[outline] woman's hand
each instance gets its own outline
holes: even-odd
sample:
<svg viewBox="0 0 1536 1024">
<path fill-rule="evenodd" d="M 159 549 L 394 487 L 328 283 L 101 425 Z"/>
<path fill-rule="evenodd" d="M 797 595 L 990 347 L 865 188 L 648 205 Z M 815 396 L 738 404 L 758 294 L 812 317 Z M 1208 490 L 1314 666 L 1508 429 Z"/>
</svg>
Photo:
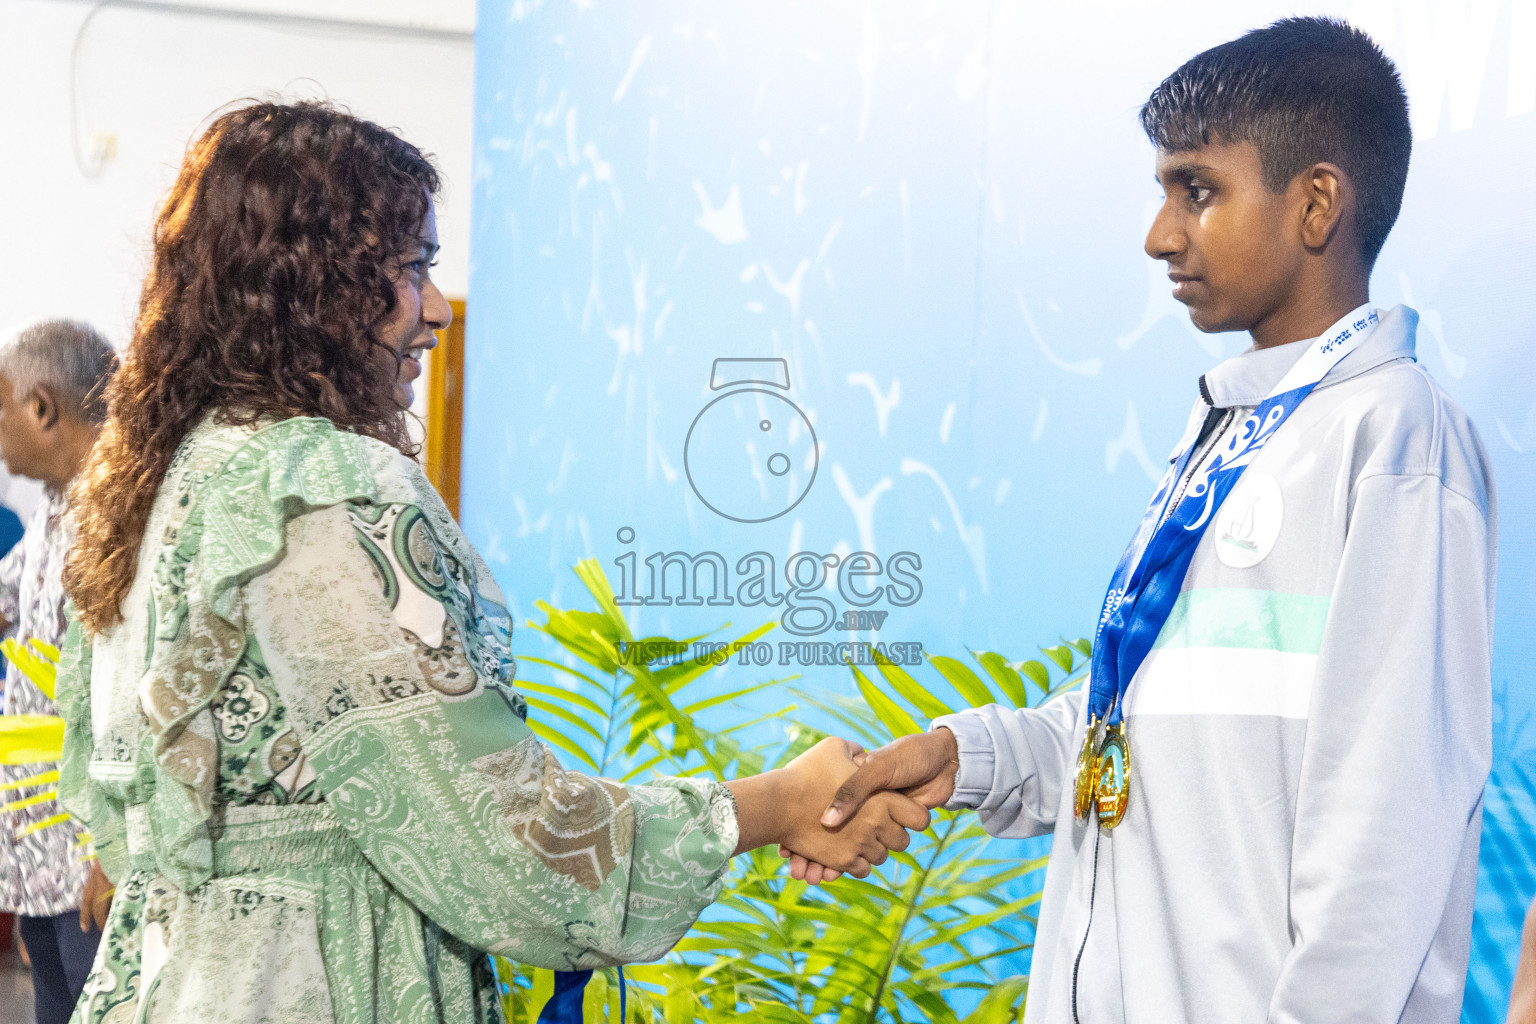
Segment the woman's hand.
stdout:
<svg viewBox="0 0 1536 1024">
<path fill-rule="evenodd" d="M 909 797 L 896 793 L 883 793 L 870 798 L 861 808 L 834 829 L 824 825 L 823 813 L 830 796 L 853 775 L 865 754 L 856 744 L 834 739 L 819 743 L 789 765 L 785 771 L 804 773 L 810 783 L 808 792 L 809 814 L 792 818 L 795 831 L 780 841 L 780 845 L 807 859 L 860 878 L 867 876 L 872 866 L 884 863 L 890 850 L 905 850 L 910 843 L 909 830 L 926 830 L 930 819 L 928 811 Z"/>
<path fill-rule="evenodd" d="M 943 805 L 952 796 L 959 765 L 957 744 L 952 731 L 942 727 L 928 732 L 902 737 L 873 752 L 855 754 L 857 768 L 840 786 L 821 819 L 823 824 L 832 827 L 851 818 L 855 822 L 877 801 L 900 795 L 910 798 L 926 810 Z M 791 875 L 814 885 L 839 878 L 843 870 L 788 844 L 781 844 L 780 855 L 791 859 Z"/>
<path fill-rule="evenodd" d="M 112 900 L 116 889 L 102 870 L 98 861 L 93 861 L 90 873 L 84 886 L 79 914 L 79 924 L 82 932 L 89 932 L 93 923 L 97 930 L 104 930 L 108 917 Z"/>
<path fill-rule="evenodd" d="M 875 793 L 892 790 L 904 792 L 928 808 L 940 806 L 952 796 L 959 766 L 957 741 L 949 729 L 940 727 L 927 732 L 902 737 L 885 746 L 862 756 L 856 769 L 840 786 L 821 819 L 823 824 L 834 827 L 858 812 L 860 807 Z"/>
<path fill-rule="evenodd" d="M 819 821 L 841 784 L 856 772 L 855 756 L 863 753 L 857 746 L 840 738 L 823 740 L 782 769 L 727 783 L 737 800 L 741 835 L 737 853 L 774 842 L 828 868 L 864 878 L 872 866 L 885 862 L 891 849 L 904 850 L 910 842 L 906 830 L 927 828 L 929 813 L 911 798 L 895 793 L 878 794 L 837 829 L 828 828 Z"/>
</svg>

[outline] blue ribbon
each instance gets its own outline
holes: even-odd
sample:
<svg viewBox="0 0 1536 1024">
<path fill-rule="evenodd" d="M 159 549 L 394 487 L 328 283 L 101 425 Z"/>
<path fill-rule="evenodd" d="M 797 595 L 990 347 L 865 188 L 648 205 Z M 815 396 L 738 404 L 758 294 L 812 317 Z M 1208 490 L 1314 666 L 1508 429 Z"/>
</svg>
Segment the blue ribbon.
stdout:
<svg viewBox="0 0 1536 1024">
<path fill-rule="evenodd" d="M 1198 435 L 1191 437 L 1160 483 L 1129 546 L 1120 559 L 1110 583 L 1097 628 L 1091 664 L 1087 716 L 1113 726 L 1122 720 L 1125 693 L 1175 605 L 1195 549 L 1216 511 L 1267 442 L 1334 365 L 1356 348 L 1377 323 L 1378 315 L 1363 306 L 1347 315 L 1316 340 L 1298 363 L 1210 460 L 1196 469 L 1183 496 L 1174 495 L 1197 446 Z"/>
<path fill-rule="evenodd" d="M 554 975 L 554 992 L 540 1013 L 537 1024 L 583 1024 L 583 1001 L 585 989 L 591 978 L 593 971 L 588 969 L 576 971 L 557 971 Z M 627 987 L 622 968 L 618 968 L 621 1013 L 620 1023 L 627 1019 Z"/>
</svg>

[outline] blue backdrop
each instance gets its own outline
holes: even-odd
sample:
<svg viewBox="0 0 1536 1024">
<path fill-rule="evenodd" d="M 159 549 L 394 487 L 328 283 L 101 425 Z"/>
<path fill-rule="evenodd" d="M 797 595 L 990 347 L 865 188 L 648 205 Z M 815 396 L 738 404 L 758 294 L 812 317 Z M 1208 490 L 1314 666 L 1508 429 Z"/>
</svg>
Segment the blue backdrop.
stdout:
<svg viewBox="0 0 1536 1024">
<path fill-rule="evenodd" d="M 1194 52 L 1296 9 L 1266 1 L 1205 6 L 1197 20 L 1130 3 L 1028 4 L 976 0 L 723 4 L 689 0 L 481 0 L 477 33 L 474 224 L 465 405 L 462 521 L 525 618 L 535 599 L 581 602 L 570 564 L 596 556 L 630 597 L 641 630 L 675 635 L 766 622 L 774 610 L 722 602 L 770 562 L 797 613 L 785 626 L 808 642 L 858 637 L 953 654 L 984 647 L 1022 658 L 1038 644 L 1089 633 L 1106 580 L 1193 401 L 1197 376 L 1247 339 L 1197 334 L 1140 244 L 1159 195 L 1134 112 L 1156 82 Z M 1405 206 L 1372 280 L 1376 304 L 1410 303 L 1422 312 L 1420 358 L 1475 418 L 1496 463 L 1503 515 L 1496 676 L 1500 705 L 1466 1019 L 1502 1021 L 1524 907 L 1536 889 L 1536 704 L 1527 681 L 1536 662 L 1535 536 L 1536 204 L 1536 6 L 1516 0 L 1383 0 L 1334 9 L 1370 30 L 1402 66 L 1413 106 L 1417 142 Z M 831 690 L 849 686 L 845 670 L 796 664 L 788 668 Z M 684 555 L 696 563 L 696 594 L 684 589 Z M 835 553 L 844 575 L 820 568 Z"/>
</svg>

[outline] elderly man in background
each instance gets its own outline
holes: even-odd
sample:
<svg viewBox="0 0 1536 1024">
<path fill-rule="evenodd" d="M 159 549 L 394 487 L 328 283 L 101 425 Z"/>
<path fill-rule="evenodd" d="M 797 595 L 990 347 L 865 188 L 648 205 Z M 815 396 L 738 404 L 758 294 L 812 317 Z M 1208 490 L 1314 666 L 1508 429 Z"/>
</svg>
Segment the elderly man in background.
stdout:
<svg viewBox="0 0 1536 1024">
<path fill-rule="evenodd" d="M 11 474 L 41 480 L 46 493 L 26 525 L 22 539 L 0 562 L 0 629 L 13 632 L 19 642 L 36 639 L 59 646 L 66 626 L 61 571 L 73 537 L 68 516 L 68 490 L 96 439 L 106 412 L 101 391 L 118 363 L 113 347 L 92 327 L 68 320 L 47 320 L 27 327 L 0 344 L 0 455 Z M 76 826 L 69 822 L 47 824 L 62 813 L 54 799 L 0 813 L 0 912 L 16 913 L 31 961 L 37 1024 L 66 1024 L 92 965 L 111 898 L 111 888 Z M 53 702 L 12 664 L 5 666 L 5 713 L 54 715 Z M 0 766 L 0 785 L 43 775 L 52 765 Z M 53 785 L 46 782 L 3 791 L 4 801 L 19 803 Z"/>
</svg>

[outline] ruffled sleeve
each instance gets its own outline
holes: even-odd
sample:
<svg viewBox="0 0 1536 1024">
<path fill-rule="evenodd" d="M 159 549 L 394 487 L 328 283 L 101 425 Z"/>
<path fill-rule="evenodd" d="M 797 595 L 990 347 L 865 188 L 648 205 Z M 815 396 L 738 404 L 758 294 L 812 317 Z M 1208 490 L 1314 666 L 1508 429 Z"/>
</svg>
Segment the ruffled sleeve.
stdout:
<svg viewBox="0 0 1536 1024">
<path fill-rule="evenodd" d="M 183 890 L 197 887 L 211 876 L 213 860 L 209 825 L 219 761 L 211 704 L 247 649 L 247 625 L 240 591 L 245 582 L 270 566 L 283 552 L 285 518 L 312 508 L 376 498 L 377 443 L 337 430 L 329 421 L 296 417 L 254 432 L 221 462 L 218 445 L 192 446 L 189 457 L 205 462 L 205 472 L 184 473 L 166 485 L 179 488 L 163 536 L 148 538 L 139 571 L 150 571 L 149 655 L 138 690 L 154 764 L 154 784 L 146 819 L 153 823 L 149 836 L 160 870 Z"/>
<path fill-rule="evenodd" d="M 89 771 L 94 749 L 90 687 L 93 647 L 70 608 L 67 614 L 69 624 L 64 638 L 55 686 L 54 706 L 65 726 L 58 792 L 60 805 L 81 822 L 88 823 L 95 851 L 104 872 L 112 879 L 123 878 L 127 871 L 127 849 L 122 806 L 91 779 Z"/>
</svg>

